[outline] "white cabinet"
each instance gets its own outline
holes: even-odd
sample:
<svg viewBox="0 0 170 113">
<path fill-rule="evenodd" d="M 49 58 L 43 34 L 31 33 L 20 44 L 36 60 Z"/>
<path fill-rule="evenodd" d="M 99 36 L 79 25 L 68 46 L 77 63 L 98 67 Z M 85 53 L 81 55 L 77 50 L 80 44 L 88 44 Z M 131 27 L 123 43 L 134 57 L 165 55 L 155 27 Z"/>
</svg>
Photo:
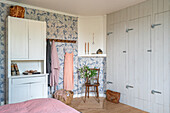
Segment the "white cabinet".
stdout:
<svg viewBox="0 0 170 113">
<path fill-rule="evenodd" d="M 44 98 L 47 97 L 47 86 L 46 82 L 47 76 L 45 75 L 42 75 L 38 76 L 31 76 L 25 77 L 11 78 L 11 91 L 9 92 L 11 96 L 9 98 L 9 103 L 16 103 L 32 99 L 40 98 Z"/>
<path fill-rule="evenodd" d="M 14 18 L 16 19 L 9 19 L 8 17 L 8 29 L 9 29 L 8 33 L 8 37 L 10 37 L 10 40 L 9 38 L 11 45 L 10 43 L 11 47 L 11 59 L 28 59 L 28 24 L 26 20 L 22 19 Z"/>
<path fill-rule="evenodd" d="M 46 32 L 44 32 L 45 30 L 45 23 L 41 22 L 38 22 L 33 20 L 29 20 L 29 59 L 44 59 L 44 54 L 45 50 L 44 52 L 45 47 L 44 49 L 45 45 L 44 40 L 45 40 Z"/>
<path fill-rule="evenodd" d="M 7 82 L 6 95 L 6 103 L 16 103 L 21 102 L 32 99 L 41 98 L 47 98 L 48 96 L 48 90 L 47 92 L 48 87 L 46 69 L 46 23 L 44 22 L 38 21 L 19 18 L 11 17 L 9 15 L 7 23 L 8 27 L 7 32 L 8 37 L 6 41 L 6 46 L 7 50 L 6 57 L 6 78 Z M 17 64 L 20 72 L 20 75 L 11 75 L 11 64 Z M 40 74 L 32 75 L 23 75 L 22 73 L 27 70 L 36 70 L 41 73 Z"/>
<path fill-rule="evenodd" d="M 11 47 L 11 59 L 14 60 L 26 59 L 33 60 L 42 60 L 44 59 L 45 51 L 45 42 L 44 44 L 46 37 L 46 23 L 44 22 L 37 21 L 25 19 L 23 19 L 12 17 L 8 17 L 8 37 Z"/>
</svg>

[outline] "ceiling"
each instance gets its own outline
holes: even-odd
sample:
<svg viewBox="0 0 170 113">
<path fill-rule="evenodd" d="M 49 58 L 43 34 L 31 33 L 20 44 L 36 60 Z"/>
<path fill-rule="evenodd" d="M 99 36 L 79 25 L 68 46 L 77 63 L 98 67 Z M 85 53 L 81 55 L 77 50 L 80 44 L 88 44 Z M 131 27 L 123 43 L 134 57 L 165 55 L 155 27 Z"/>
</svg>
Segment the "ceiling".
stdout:
<svg viewBox="0 0 170 113">
<path fill-rule="evenodd" d="M 103 15 L 119 10 L 135 4 L 145 1 L 146 0 L 8 0 L 11 1 L 21 3 L 23 3 L 29 5 L 35 6 L 48 9 L 54 10 L 71 14 L 83 16 L 94 16 Z"/>
</svg>

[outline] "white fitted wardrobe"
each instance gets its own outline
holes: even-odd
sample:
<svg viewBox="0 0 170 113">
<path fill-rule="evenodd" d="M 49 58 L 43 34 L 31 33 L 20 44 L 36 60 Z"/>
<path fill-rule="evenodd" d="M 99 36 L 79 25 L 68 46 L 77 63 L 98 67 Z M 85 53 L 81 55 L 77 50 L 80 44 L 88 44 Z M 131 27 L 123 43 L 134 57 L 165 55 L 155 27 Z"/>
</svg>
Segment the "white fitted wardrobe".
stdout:
<svg viewBox="0 0 170 113">
<path fill-rule="evenodd" d="M 7 84 L 6 99 L 6 103 L 15 103 L 38 98 L 47 98 L 48 96 L 47 88 L 48 88 L 47 82 L 46 65 L 46 23 L 44 22 L 26 19 L 11 17 L 9 16 L 7 19 L 7 25 L 6 56 L 6 78 Z M 17 64 L 20 72 L 20 75 L 11 75 L 11 64 Z M 22 73 L 27 70 L 36 70 L 41 73 L 40 74 L 30 75 L 23 75 Z"/>
<path fill-rule="evenodd" d="M 121 102 L 148 112 L 155 113 L 170 113 L 170 0 L 148 0 L 141 3 L 113 13 L 107 15 L 107 79 L 108 83 L 107 88 L 121 93 Z"/>
</svg>

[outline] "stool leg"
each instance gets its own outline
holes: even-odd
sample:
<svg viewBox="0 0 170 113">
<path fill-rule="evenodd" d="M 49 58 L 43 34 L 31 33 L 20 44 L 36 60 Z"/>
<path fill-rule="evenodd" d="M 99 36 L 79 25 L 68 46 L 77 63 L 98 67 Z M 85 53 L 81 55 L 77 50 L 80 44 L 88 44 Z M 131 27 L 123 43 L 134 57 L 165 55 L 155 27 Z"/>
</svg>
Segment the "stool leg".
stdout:
<svg viewBox="0 0 170 113">
<path fill-rule="evenodd" d="M 86 87 L 85 94 L 85 100 L 86 102 L 86 97 L 87 91 L 87 87 L 85 86 Z"/>
<path fill-rule="evenodd" d="M 99 98 L 98 85 L 96 88 L 97 94 L 97 98 Z"/>
</svg>

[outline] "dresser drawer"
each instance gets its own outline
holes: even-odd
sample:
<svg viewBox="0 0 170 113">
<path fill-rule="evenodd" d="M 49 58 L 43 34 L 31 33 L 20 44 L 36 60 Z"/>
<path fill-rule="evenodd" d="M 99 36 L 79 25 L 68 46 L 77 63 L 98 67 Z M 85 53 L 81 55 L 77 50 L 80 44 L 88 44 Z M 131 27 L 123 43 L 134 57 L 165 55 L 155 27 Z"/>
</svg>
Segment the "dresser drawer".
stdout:
<svg viewBox="0 0 170 113">
<path fill-rule="evenodd" d="M 17 85 L 28 84 L 41 83 L 45 83 L 45 77 L 30 77 L 26 78 L 16 78 L 12 79 L 11 83 L 12 81 L 12 85 Z"/>
</svg>

